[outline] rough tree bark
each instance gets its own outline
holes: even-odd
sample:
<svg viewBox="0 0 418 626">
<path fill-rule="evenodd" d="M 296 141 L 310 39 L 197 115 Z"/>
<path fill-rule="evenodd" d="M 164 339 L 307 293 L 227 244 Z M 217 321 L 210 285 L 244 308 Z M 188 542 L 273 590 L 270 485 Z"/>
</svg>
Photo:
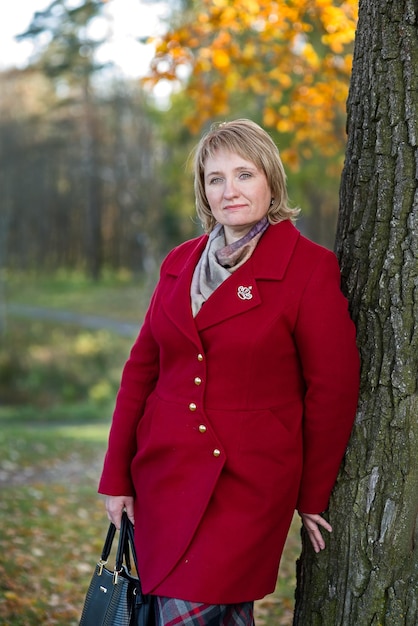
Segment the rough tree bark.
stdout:
<svg viewBox="0 0 418 626">
<path fill-rule="evenodd" d="M 418 288 L 418 0 L 362 0 L 360 4 L 351 86 L 348 102 L 348 141 L 341 187 L 341 202 L 336 244 L 336 251 L 341 263 L 344 286 L 358 330 L 358 342 L 362 359 L 362 385 L 358 412 L 353 433 L 328 512 L 334 531 L 327 541 L 328 547 L 321 555 L 314 555 L 304 536 L 302 556 L 298 564 L 298 581 L 294 626 L 417 626 L 418 618 Z"/>
</svg>

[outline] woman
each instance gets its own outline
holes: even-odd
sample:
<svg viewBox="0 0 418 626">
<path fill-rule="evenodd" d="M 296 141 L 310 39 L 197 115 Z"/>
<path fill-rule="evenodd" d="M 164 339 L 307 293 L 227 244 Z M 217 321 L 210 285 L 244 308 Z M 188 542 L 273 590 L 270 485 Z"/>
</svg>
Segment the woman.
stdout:
<svg viewBox="0 0 418 626">
<path fill-rule="evenodd" d="M 250 120 L 238 120 L 214 126 L 201 140 L 195 152 L 195 188 L 197 213 L 208 233 L 174 248 L 162 264 L 161 275 L 142 327 L 122 374 L 99 491 L 106 495 L 107 516 L 118 526 L 123 508 L 135 524 L 135 538 L 144 592 L 156 595 L 157 624 L 252 625 L 254 600 L 274 591 L 281 554 L 295 508 L 300 512 L 316 552 L 326 547 L 320 529 L 332 530 L 320 513 L 325 511 L 351 431 L 357 403 L 359 367 L 354 328 L 340 286 L 339 268 L 334 254 L 303 237 L 292 223 L 298 212 L 288 207 L 285 174 L 276 145 L 264 130 Z"/>
</svg>

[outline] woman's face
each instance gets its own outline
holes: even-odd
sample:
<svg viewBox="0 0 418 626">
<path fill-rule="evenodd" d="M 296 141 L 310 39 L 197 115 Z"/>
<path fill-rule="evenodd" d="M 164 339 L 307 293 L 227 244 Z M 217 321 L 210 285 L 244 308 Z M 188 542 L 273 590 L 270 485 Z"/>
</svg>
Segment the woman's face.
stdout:
<svg viewBox="0 0 418 626">
<path fill-rule="evenodd" d="M 272 198 L 271 191 L 266 177 L 263 171 L 258 169 L 253 163 L 232 152 L 220 148 L 212 157 L 208 157 L 205 163 L 204 174 L 205 193 L 212 213 L 216 221 L 224 226 L 226 242 L 228 244 L 243 237 L 251 228 L 255 224 L 267 214 Z"/>
</svg>

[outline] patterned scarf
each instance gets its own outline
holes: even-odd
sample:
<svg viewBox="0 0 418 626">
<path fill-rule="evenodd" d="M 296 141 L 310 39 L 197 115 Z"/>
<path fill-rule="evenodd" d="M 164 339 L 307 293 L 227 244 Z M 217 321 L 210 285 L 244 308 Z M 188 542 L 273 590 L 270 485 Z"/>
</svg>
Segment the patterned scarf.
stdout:
<svg viewBox="0 0 418 626">
<path fill-rule="evenodd" d="M 205 248 L 194 272 L 191 285 L 191 299 L 192 311 L 194 318 L 203 305 L 217 287 L 250 258 L 259 240 L 269 224 L 267 217 L 264 217 L 252 227 L 245 236 L 229 245 L 225 245 L 224 227 L 218 223 L 211 233 Z"/>
</svg>

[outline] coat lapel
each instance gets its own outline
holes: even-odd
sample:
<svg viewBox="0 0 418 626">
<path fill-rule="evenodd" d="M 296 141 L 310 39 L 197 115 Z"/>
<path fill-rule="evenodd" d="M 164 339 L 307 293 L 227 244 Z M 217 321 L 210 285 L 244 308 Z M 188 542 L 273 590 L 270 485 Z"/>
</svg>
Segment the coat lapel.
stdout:
<svg viewBox="0 0 418 626">
<path fill-rule="evenodd" d="M 301 233 L 287 220 L 268 228 L 260 240 L 251 258 L 221 284 L 202 307 L 195 319 L 196 326 L 199 331 L 219 323 L 229 318 L 244 313 L 262 303 L 258 287 L 259 280 L 274 280 L 278 281 L 283 279 L 294 249 Z"/>
<path fill-rule="evenodd" d="M 207 236 L 202 236 L 195 240 L 189 242 L 191 247 L 183 248 L 182 253 L 177 256 L 175 260 L 167 269 L 167 276 L 164 285 L 164 291 L 162 299 L 162 305 L 166 314 L 171 320 L 200 350 L 202 349 L 200 340 L 192 314 L 190 291 L 192 276 L 197 263 L 205 247 L 207 240 Z"/>
<path fill-rule="evenodd" d="M 250 259 L 220 285 L 210 297 L 194 319 L 191 312 L 190 289 L 193 272 L 207 242 L 207 237 L 203 236 L 190 243 L 167 269 L 167 278 L 162 304 L 167 315 L 186 336 L 201 349 L 199 331 L 219 323 L 234 316 L 244 313 L 262 304 L 257 282 L 261 280 L 283 280 L 285 273 L 300 234 L 290 221 L 286 220 L 268 228 L 263 235 Z"/>
<path fill-rule="evenodd" d="M 283 280 L 288 266 L 300 236 L 300 231 L 293 224 L 290 220 L 285 220 L 277 224 L 270 226 L 263 235 L 250 260 L 253 262 L 255 275 L 256 279 L 273 280 Z"/>
<path fill-rule="evenodd" d="M 253 271 L 253 267 L 251 260 L 246 263 L 229 277 L 218 287 L 204 304 L 195 318 L 195 322 L 199 331 L 210 326 L 215 325 L 231 317 L 242 314 L 259 305 L 261 301 Z"/>
</svg>

